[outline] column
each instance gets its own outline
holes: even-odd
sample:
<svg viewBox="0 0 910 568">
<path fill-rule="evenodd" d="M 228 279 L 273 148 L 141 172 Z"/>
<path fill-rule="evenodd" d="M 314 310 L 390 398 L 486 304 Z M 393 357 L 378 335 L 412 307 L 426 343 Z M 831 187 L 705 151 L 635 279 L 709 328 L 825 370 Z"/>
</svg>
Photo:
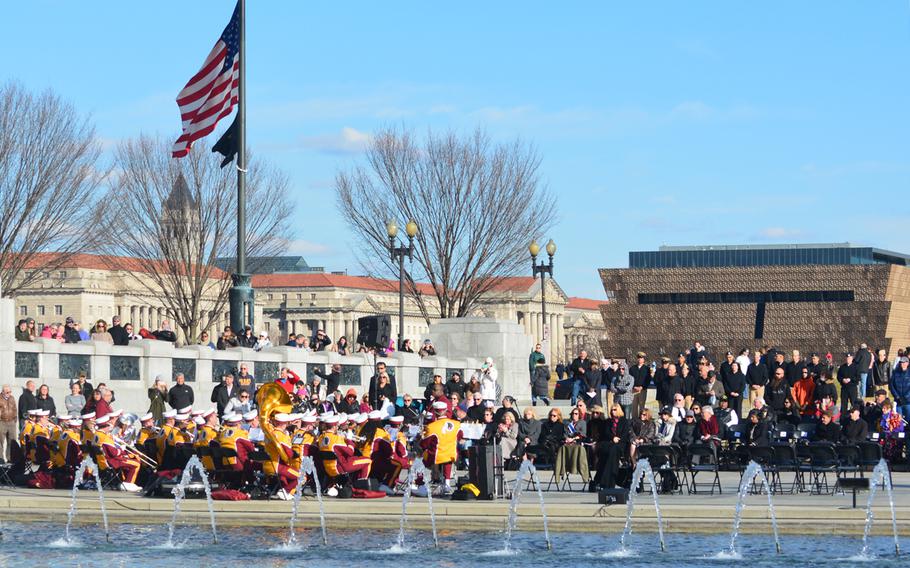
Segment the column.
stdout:
<svg viewBox="0 0 910 568">
<path fill-rule="evenodd" d="M 337 341 L 338 336 L 337 329 L 335 324 L 336 318 L 335 314 L 330 312 L 329 317 L 327 320 L 327 329 L 325 330 L 327 335 L 333 342 Z"/>
<path fill-rule="evenodd" d="M 536 314 L 532 312 L 528 312 L 527 316 L 526 316 L 529 321 L 530 333 L 534 341 L 534 342 L 538 342 L 540 339 L 537 326 L 537 319 Z"/>
</svg>

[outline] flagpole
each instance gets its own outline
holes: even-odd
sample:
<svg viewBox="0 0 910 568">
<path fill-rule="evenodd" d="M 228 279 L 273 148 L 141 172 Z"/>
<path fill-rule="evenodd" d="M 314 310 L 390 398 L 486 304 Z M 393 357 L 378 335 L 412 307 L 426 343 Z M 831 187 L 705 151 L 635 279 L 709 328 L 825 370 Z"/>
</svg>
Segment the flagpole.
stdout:
<svg viewBox="0 0 910 568">
<path fill-rule="evenodd" d="M 237 257 L 236 272 L 232 276 L 233 285 L 229 292 L 230 314 L 231 327 L 239 334 L 245 325 L 254 326 L 254 294 L 246 267 L 246 197 L 245 176 L 247 167 L 246 156 L 245 129 L 246 88 L 245 73 L 246 63 L 245 0 L 239 0 L 240 12 L 239 55 L 239 77 L 237 127 L 237 230 Z"/>
</svg>

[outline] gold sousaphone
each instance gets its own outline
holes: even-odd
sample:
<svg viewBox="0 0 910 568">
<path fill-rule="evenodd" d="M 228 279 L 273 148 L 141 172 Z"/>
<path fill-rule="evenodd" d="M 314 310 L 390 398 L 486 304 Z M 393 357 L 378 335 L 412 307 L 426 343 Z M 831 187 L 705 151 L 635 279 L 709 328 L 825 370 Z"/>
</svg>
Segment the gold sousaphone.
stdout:
<svg viewBox="0 0 910 568">
<path fill-rule="evenodd" d="M 272 382 L 263 385 L 259 388 L 256 397 L 260 422 L 262 424 L 268 424 L 272 416 L 277 413 L 290 413 L 293 409 L 293 405 L 289 394 L 277 383 Z"/>
</svg>

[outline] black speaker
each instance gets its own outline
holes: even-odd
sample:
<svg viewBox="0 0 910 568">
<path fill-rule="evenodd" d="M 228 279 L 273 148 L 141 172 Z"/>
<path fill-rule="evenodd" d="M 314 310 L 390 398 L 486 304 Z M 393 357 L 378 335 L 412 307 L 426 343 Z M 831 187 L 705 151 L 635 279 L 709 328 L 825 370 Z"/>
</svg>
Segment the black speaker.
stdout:
<svg viewBox="0 0 910 568">
<path fill-rule="evenodd" d="M 626 504 L 628 500 L 629 490 L 621 488 L 615 488 L 609 489 L 605 488 L 598 491 L 598 502 L 603 505 L 620 504 Z"/>
<path fill-rule="evenodd" d="M 490 500 L 494 499 L 495 494 L 494 475 L 494 446 L 490 445 L 472 445 L 469 449 L 468 453 L 470 482 L 476 486 L 480 493 L 477 498 L 479 499 Z"/>
<path fill-rule="evenodd" d="M 391 334 L 391 318 L 387 315 L 381 315 L 377 316 L 366 316 L 358 319 L 358 327 L 359 329 L 356 342 L 367 347 L 384 348 L 388 347 Z"/>
</svg>

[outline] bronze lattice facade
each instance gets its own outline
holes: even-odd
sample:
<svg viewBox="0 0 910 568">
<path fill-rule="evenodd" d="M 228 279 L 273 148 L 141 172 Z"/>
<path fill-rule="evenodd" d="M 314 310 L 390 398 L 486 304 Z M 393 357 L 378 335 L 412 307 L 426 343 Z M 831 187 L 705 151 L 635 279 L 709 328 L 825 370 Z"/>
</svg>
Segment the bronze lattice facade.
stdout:
<svg viewBox="0 0 910 568">
<path fill-rule="evenodd" d="M 910 268 L 887 262 L 865 264 L 813 264 L 797 266 L 701 266 L 615 269 L 601 269 L 600 273 L 609 301 L 601 307 L 606 329 L 606 339 L 602 341 L 604 355 L 627 357 L 641 349 L 651 356 L 672 356 L 699 341 L 715 353 L 771 345 L 784 350 L 798 349 L 804 352 L 833 352 L 839 362 L 842 351 L 854 351 L 864 342 L 875 348 L 886 348 L 890 354 L 910 344 Z"/>
</svg>

